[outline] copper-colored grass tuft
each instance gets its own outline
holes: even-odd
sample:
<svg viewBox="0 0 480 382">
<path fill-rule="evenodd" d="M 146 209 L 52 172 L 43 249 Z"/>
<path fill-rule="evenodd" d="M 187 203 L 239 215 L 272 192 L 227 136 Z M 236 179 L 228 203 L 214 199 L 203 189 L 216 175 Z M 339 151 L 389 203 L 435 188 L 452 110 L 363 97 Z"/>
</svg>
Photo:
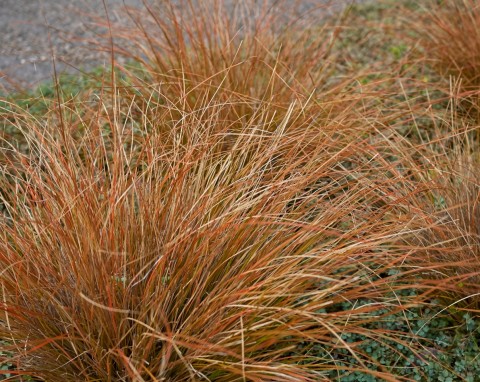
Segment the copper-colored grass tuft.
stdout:
<svg viewBox="0 0 480 382">
<path fill-rule="evenodd" d="M 128 41 L 143 48 L 137 69 L 122 69 L 89 97 L 58 101 L 41 121 L 19 109 L 7 114 L 8 122 L 22 133 L 29 149 L 2 148 L 1 198 L 6 209 L 0 219 L 0 278 L 2 355 L 17 366 L 11 373 L 27 373 L 47 381 L 176 381 L 199 380 L 230 381 L 324 381 L 329 370 L 349 370 L 331 355 L 334 350 L 347 349 L 365 372 L 387 380 L 398 380 L 387 368 L 367 369 L 377 362 L 358 350 L 358 343 L 346 343 L 341 334 L 354 333 L 380 341 L 394 340 L 408 347 L 404 334 L 371 329 L 362 324 L 380 319 L 376 314 L 380 308 L 404 309 L 400 290 L 423 285 L 404 285 L 400 276 L 389 277 L 389 271 L 404 263 L 408 254 L 394 245 L 410 232 L 414 215 L 411 200 L 417 191 L 400 166 L 402 148 L 393 145 L 385 120 L 376 120 L 381 114 L 370 107 L 380 95 L 328 80 L 326 56 L 332 34 L 306 26 L 283 29 L 264 7 L 260 18 L 250 18 L 247 7 L 235 9 L 233 21 L 225 19 L 220 6 L 209 9 L 186 3 L 191 14 L 188 23 L 170 2 L 156 18 L 157 10 L 146 8 L 152 20 L 143 19 Z"/>
<path fill-rule="evenodd" d="M 390 140 L 393 151 L 398 150 L 399 162 L 405 171 L 397 175 L 396 193 L 405 188 L 416 192 L 409 192 L 408 207 L 414 217 L 409 225 L 410 235 L 401 236 L 399 246 L 405 245 L 404 252 L 409 254 L 405 258 L 404 266 L 412 271 L 407 273 L 418 283 L 432 286 L 434 294 L 442 299 L 444 304 L 478 309 L 479 305 L 478 284 L 480 280 L 479 233 L 478 221 L 479 216 L 478 145 L 478 126 L 462 114 L 459 106 L 463 101 L 458 88 L 458 83 L 452 84 L 448 105 L 438 107 L 446 102 L 440 98 L 422 112 L 416 108 L 412 116 L 411 124 L 418 129 L 420 139 L 403 139 L 398 136 L 396 140 Z"/>
<path fill-rule="evenodd" d="M 421 16 L 416 19 L 417 25 L 415 29 L 420 35 L 420 42 L 425 49 L 426 54 L 437 66 L 443 74 L 451 74 L 462 77 L 464 81 L 463 85 L 468 88 L 477 86 L 480 82 L 480 8 L 476 0 L 446 0 L 439 2 L 429 2 Z"/>
<path fill-rule="evenodd" d="M 448 81 L 449 75 L 454 77 L 461 82 L 461 90 L 464 100 L 461 106 L 469 114 L 479 121 L 478 108 L 479 103 L 478 90 L 480 83 L 480 4 L 475 0 L 446 0 L 444 1 L 429 1 L 425 3 L 423 11 L 411 13 L 406 26 L 415 31 L 415 40 L 422 48 L 425 61 L 434 67 Z"/>
<path fill-rule="evenodd" d="M 414 238 L 416 256 L 411 256 L 408 261 L 420 270 L 425 283 L 430 276 L 437 289 L 437 295 L 443 298 L 447 305 L 478 310 L 480 298 L 478 287 L 480 280 L 480 235 L 479 226 L 480 213 L 479 200 L 480 194 L 478 152 L 475 134 L 479 128 L 467 126 L 450 132 L 445 139 L 440 140 L 434 152 L 424 153 L 429 163 L 426 167 L 428 175 L 425 176 L 427 186 L 430 190 L 415 201 L 422 212 L 417 221 L 418 234 Z M 452 121 L 458 121 L 455 116 Z"/>
<path fill-rule="evenodd" d="M 128 11 L 134 27 L 109 25 L 113 37 L 112 44 L 106 44 L 105 49 L 117 55 L 133 59 L 134 65 L 123 65 L 122 70 L 130 80 L 130 85 L 136 87 L 139 94 L 147 93 L 135 101 L 141 105 L 154 88 L 166 97 L 164 101 L 173 114 L 177 109 L 192 110 L 207 105 L 211 99 L 227 102 L 233 98 L 236 102 L 227 110 L 234 115 L 222 116 L 230 119 L 237 124 L 241 118 L 251 117 L 258 105 L 270 103 L 270 111 L 275 113 L 277 119 L 282 119 L 291 102 L 298 99 L 304 104 L 315 92 L 321 92 L 322 96 L 337 92 L 338 88 L 333 84 L 341 82 L 333 76 L 336 69 L 331 50 L 340 29 L 336 22 L 322 20 L 320 16 L 325 16 L 326 5 L 317 5 L 313 2 L 308 10 L 302 10 L 303 1 L 278 1 L 274 4 L 268 1 L 200 1 L 184 0 L 177 3 L 168 1 L 166 5 L 146 5 L 145 9 Z M 210 113 L 213 109 L 205 108 L 205 113 Z"/>
<path fill-rule="evenodd" d="M 387 278 L 377 276 L 400 261 L 386 245 L 395 233 L 406 196 L 389 193 L 390 179 L 382 175 L 390 166 L 368 142 L 352 140 L 357 129 L 348 114 L 343 115 L 343 128 L 333 128 L 336 120 L 310 117 L 318 113 L 319 103 L 292 103 L 280 122 L 270 115 L 268 102 L 257 107 L 256 114 L 238 121 L 236 133 L 227 133 L 230 123 L 217 117 L 238 105 L 212 101 L 171 121 L 165 115 L 148 123 L 131 119 L 132 109 L 105 111 L 101 99 L 95 112 L 84 102 L 76 112 L 61 104 L 57 110 L 64 118 L 51 118 L 47 127 L 28 117 L 15 122 L 19 128 L 27 123 L 30 152 L 25 154 L 13 149 L 5 155 L 1 195 L 7 208 L 1 223 L 2 306 L 4 313 L 0 330 L 19 369 L 48 380 L 178 380 L 201 379 L 228 380 L 319 380 L 325 370 L 336 368 L 333 360 L 298 354 L 298 344 L 320 345 L 328 349 L 347 347 L 356 356 L 355 348 L 341 341 L 341 333 L 361 333 L 380 340 L 387 334 L 362 329 L 359 323 L 373 319 L 370 314 L 383 303 L 398 304 Z M 339 303 L 363 299 L 378 302 L 355 310 L 339 311 Z M 67 126 L 83 123 L 83 136 L 77 137 Z M 162 129 L 171 126 L 167 136 Z M 149 107 L 160 107 L 153 100 Z"/>
</svg>

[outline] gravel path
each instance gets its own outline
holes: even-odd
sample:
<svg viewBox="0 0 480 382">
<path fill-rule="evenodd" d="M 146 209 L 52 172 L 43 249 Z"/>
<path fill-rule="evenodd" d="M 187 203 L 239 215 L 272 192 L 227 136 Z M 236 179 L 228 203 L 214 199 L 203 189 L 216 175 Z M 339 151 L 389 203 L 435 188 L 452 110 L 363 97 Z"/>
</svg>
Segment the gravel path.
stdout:
<svg viewBox="0 0 480 382">
<path fill-rule="evenodd" d="M 31 88 L 41 82 L 52 78 L 52 52 L 56 58 L 58 71 L 76 71 L 71 67 L 86 68 L 104 63 L 108 64 L 108 57 L 88 46 L 84 40 L 88 38 L 96 38 L 88 15 L 104 16 L 105 12 L 102 0 L 0 0 L 0 91 L 7 89 Z M 142 5 L 142 0 L 106 0 L 110 18 L 115 21 L 128 22 L 127 17 L 121 15 L 124 5 L 138 7 Z M 334 0 L 335 8 L 352 1 L 344 0 Z M 302 0 L 306 3 L 322 4 L 327 0 Z"/>
<path fill-rule="evenodd" d="M 102 63 L 106 58 L 101 54 L 88 47 L 86 43 L 78 40 L 91 38 L 95 36 L 90 20 L 90 15 L 103 16 L 105 12 L 102 0 L 0 0 L 0 88 L 31 87 L 52 77 L 52 53 L 54 53 L 60 71 L 75 71 L 64 62 L 79 68 L 87 67 L 93 63 L 97 65 Z M 124 3 L 130 6 L 137 6 L 141 5 L 142 0 L 106 0 L 110 17 L 114 19 L 119 19 Z"/>
</svg>

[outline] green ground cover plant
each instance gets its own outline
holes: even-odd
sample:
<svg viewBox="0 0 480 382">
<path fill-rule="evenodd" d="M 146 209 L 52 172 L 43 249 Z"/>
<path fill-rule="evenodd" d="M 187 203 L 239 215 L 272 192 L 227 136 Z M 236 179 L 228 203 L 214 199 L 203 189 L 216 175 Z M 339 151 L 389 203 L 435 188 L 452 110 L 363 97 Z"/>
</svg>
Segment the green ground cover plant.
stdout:
<svg viewBox="0 0 480 382">
<path fill-rule="evenodd" d="M 453 0 L 431 3 L 386 2 L 353 7 L 336 17 L 320 18 L 319 10 L 297 11 L 297 2 L 238 2 L 200 1 L 145 3 L 142 10 L 128 10 L 133 26 L 125 28 L 106 22 L 104 49 L 112 53 L 112 69 L 80 76 L 65 76 L 28 94 L 5 95 L 0 101 L 1 134 L 0 157 L 0 308 L 0 373 L 10 380 L 38 381 L 424 381 L 475 381 L 479 370 L 479 242 L 478 127 L 475 76 L 449 55 L 440 55 L 442 44 L 470 44 L 456 28 L 478 28 L 474 2 L 465 1 L 457 23 L 442 21 L 452 9 L 460 9 Z M 126 65 L 114 58 L 126 55 Z M 449 38 L 438 37 L 446 28 Z"/>
</svg>

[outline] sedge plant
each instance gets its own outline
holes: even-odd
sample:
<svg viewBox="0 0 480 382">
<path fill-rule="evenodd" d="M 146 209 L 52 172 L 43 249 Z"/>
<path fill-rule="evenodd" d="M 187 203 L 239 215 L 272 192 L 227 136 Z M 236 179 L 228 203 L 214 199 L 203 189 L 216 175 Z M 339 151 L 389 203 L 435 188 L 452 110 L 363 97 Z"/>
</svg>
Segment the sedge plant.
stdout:
<svg viewBox="0 0 480 382">
<path fill-rule="evenodd" d="M 392 274 L 405 260 L 405 253 L 393 244 L 410 232 L 415 185 L 402 175 L 386 134 L 377 134 L 383 121 L 373 120 L 381 114 L 369 108 L 379 96 L 329 78 L 329 45 L 336 29 L 314 29 L 301 18 L 280 23 L 283 16 L 265 3 L 257 15 L 250 15 L 246 6 L 234 8 L 231 20 L 220 2 L 185 3 L 191 14 L 187 23 L 172 1 L 160 11 L 146 5 L 147 18 L 137 20 L 137 33 L 112 35 L 131 43 L 123 48 L 111 43 L 113 69 L 100 86 L 70 99 L 58 91 L 47 112 L 39 118 L 12 104 L 2 112 L 3 122 L 23 137 L 26 149 L 4 141 L 1 150 L 0 284 L 1 308 L 0 328 L 2 361 L 15 365 L 7 372 L 19 378 L 29 376 L 48 381 L 82 380 L 89 381 L 299 381 L 329 380 L 328 373 L 361 371 L 386 380 L 402 379 L 362 350 L 359 342 L 345 342 L 346 333 L 414 348 L 414 341 L 407 341 L 404 334 L 363 325 L 404 309 L 408 302 L 399 291 L 423 285 L 405 285 L 398 273 Z M 116 54 L 129 54 L 138 64 L 114 67 Z M 340 362 L 332 354 L 342 348 L 356 360 L 355 364 Z"/>
</svg>

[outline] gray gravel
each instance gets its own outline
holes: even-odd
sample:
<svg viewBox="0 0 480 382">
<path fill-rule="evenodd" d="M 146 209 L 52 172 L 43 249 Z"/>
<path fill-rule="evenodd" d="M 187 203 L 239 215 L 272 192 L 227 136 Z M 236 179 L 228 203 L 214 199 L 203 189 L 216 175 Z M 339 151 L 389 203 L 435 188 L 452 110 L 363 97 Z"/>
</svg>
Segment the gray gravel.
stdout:
<svg viewBox="0 0 480 382">
<path fill-rule="evenodd" d="M 52 78 L 52 57 L 55 57 L 58 71 L 72 72 L 90 67 L 94 65 L 108 65 L 108 57 L 104 54 L 93 49 L 85 40 L 96 38 L 95 29 L 90 16 L 105 17 L 105 12 L 102 0 L 0 0 L 0 91 L 24 88 L 32 88 L 41 82 Z M 110 18 L 116 22 L 129 22 L 123 11 L 125 5 L 136 7 L 142 6 L 142 0 L 106 0 Z M 351 0 L 333 0 L 335 9 Z M 303 0 L 307 3 L 322 4 L 327 0 Z"/>
<path fill-rule="evenodd" d="M 105 17 L 105 12 L 102 0 L 0 0 L 0 87 L 9 89 L 16 88 L 31 88 L 41 82 L 53 78 L 52 56 L 56 61 L 58 70 L 72 72 L 76 70 L 71 65 L 78 69 L 87 68 L 92 65 L 100 65 L 108 59 L 105 55 L 92 49 L 85 40 L 95 38 L 95 29 L 91 20 L 92 16 Z M 143 0 L 107 0 L 109 15 L 115 22 L 121 20 L 124 3 L 128 6 L 140 6 Z"/>
</svg>

